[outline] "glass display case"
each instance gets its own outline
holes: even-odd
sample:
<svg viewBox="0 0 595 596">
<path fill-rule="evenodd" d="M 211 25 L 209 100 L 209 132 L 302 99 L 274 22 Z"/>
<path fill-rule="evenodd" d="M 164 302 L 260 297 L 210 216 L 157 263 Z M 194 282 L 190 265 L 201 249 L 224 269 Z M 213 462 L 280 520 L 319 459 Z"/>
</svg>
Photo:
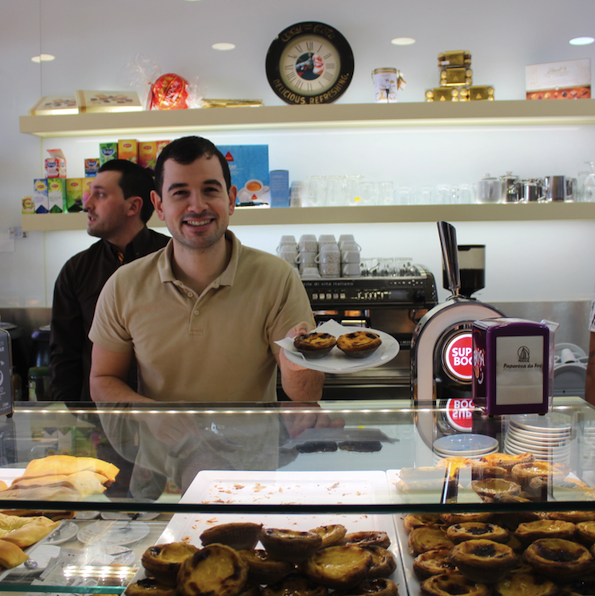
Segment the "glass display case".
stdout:
<svg viewBox="0 0 595 596">
<path fill-rule="evenodd" d="M 42 539 L 22 547 L 28 561 L 0 572 L 1 592 L 91 593 L 121 594 L 130 581 L 146 576 L 140 558 L 151 545 L 183 541 L 200 548 L 202 531 L 227 522 L 250 522 L 273 528 L 307 531 L 320 526 L 342 525 L 348 533 L 386 532 L 396 564 L 390 576 L 401 594 L 419 594 L 421 580 L 412 567 L 418 553 L 411 545 L 406 517 L 491 513 L 490 523 L 504 526 L 511 539 L 516 536 L 512 520 L 564 519 L 575 543 L 588 552 L 593 542 L 578 533 L 578 522 L 595 520 L 595 409 L 579 398 L 556 398 L 553 411 L 543 417 L 532 414 L 487 418 L 478 411 L 472 413 L 472 432 L 462 433 L 449 423 L 449 412 L 441 408 L 414 408 L 406 401 L 356 401 L 313 404 L 288 402 L 248 404 L 95 404 L 34 402 L 16 404 L 14 416 L 0 421 L 0 480 L 7 485 L 0 493 L 3 515 L 20 518 L 35 528 L 41 516 L 54 520 Z M 513 548 L 518 566 L 529 543 L 523 540 Z M 0 544 L 8 537 L 0 519 Z M 444 518 L 440 523 L 441 533 L 448 534 Z"/>
</svg>

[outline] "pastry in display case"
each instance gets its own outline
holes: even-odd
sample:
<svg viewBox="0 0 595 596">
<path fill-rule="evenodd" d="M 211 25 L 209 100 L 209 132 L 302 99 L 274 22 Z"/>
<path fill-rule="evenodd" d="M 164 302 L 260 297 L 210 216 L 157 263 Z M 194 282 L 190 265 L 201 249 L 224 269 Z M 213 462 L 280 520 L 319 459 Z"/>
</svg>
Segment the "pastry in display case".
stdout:
<svg viewBox="0 0 595 596">
<path fill-rule="evenodd" d="M 79 587 L 131 594 L 276 594 L 298 589 L 323 596 L 331 592 L 353 596 L 360 594 L 514 594 L 520 584 L 540 586 L 551 595 L 586 585 L 595 571 L 595 492 L 589 430 L 595 423 L 595 409 L 577 398 L 556 398 L 553 411 L 544 416 L 516 414 L 484 419 L 476 411 L 470 440 L 456 442 L 462 453 L 447 457 L 432 448 L 438 437 L 439 408 L 431 408 L 434 433 L 417 428 L 427 420 L 408 402 L 387 401 L 254 404 L 138 405 L 52 405 L 41 403 L 15 407 L 14 461 L 6 461 L 0 469 L 0 478 L 5 484 L 0 531 L 5 516 L 16 527 L 0 537 L 0 587 L 27 592 L 30 587 L 50 593 L 71 592 Z M 566 443 L 571 453 L 509 450 L 507 439 L 521 429 L 527 442 L 537 433 L 543 442 Z M 315 451 L 301 448 L 309 442 L 364 443 L 374 440 L 375 449 Z M 132 464 L 132 472 L 109 461 L 105 442 Z M 345 426 L 304 428 L 312 416 L 314 420 L 342 420 Z M 55 429 L 75 440 L 60 445 L 58 456 L 53 442 Z M 126 478 L 129 496 L 112 493 L 113 482 Z M 80 438 L 82 428 L 94 439 L 95 452 Z M 175 428 L 187 429 L 172 440 Z M 472 433 L 487 438 L 477 444 Z M 4 539 L 14 530 L 15 541 Z"/>
</svg>

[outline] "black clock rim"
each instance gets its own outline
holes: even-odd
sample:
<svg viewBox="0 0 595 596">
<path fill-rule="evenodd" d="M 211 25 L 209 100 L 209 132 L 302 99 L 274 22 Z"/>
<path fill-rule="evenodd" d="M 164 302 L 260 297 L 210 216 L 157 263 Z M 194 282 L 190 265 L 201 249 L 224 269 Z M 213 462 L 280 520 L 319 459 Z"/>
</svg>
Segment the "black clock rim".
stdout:
<svg viewBox="0 0 595 596">
<path fill-rule="evenodd" d="M 347 77 L 345 84 L 335 92 L 332 98 L 322 102 L 317 101 L 312 103 L 330 103 L 335 101 L 344 94 L 352 81 L 354 69 L 354 56 L 350 45 L 346 38 L 335 28 L 325 23 L 314 21 L 304 21 L 292 25 L 280 32 L 270 45 L 266 55 L 265 68 L 268 81 L 274 93 L 281 99 L 291 105 L 306 104 L 310 103 L 310 98 L 318 98 L 324 96 L 326 92 L 316 95 L 303 95 L 288 88 L 282 83 L 279 61 L 283 50 L 291 40 L 306 34 L 317 35 L 329 40 L 335 47 L 341 58 L 339 77 Z M 305 26 L 309 28 L 315 26 L 321 26 L 332 30 L 334 37 L 330 38 L 329 36 L 316 32 L 302 30 Z M 283 90 L 287 90 L 292 95 L 300 101 L 290 101 L 283 94 Z M 287 37 L 294 28 L 298 29 L 295 34 Z"/>
</svg>

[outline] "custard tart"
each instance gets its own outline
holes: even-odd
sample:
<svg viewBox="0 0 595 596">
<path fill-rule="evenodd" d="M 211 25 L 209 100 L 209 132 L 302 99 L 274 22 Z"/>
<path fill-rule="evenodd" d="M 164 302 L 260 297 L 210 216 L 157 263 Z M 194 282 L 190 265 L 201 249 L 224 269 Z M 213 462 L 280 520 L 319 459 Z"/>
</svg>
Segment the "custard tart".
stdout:
<svg viewBox="0 0 595 596">
<path fill-rule="evenodd" d="M 492 596 L 557 596 L 559 593 L 559 587 L 554 583 L 545 577 L 525 571 L 523 572 L 513 573 L 496 583 L 493 587 Z"/>
<path fill-rule="evenodd" d="M 595 570 L 595 561 L 587 548 L 575 542 L 567 540 L 546 538 L 537 540 L 526 549 L 523 556 L 528 564 L 537 572 L 555 581 L 571 581 L 579 578 Z"/>
<path fill-rule="evenodd" d="M 427 551 L 446 548 L 451 548 L 455 545 L 452 541 L 441 528 L 427 526 L 414 529 L 409 535 L 408 542 L 409 553 L 416 556 Z"/>
<path fill-rule="evenodd" d="M 170 586 L 176 586 L 177 576 L 182 562 L 188 557 L 196 553 L 199 549 L 191 544 L 183 542 L 175 542 L 152 546 L 145 550 L 141 558 L 142 565 L 149 575 L 154 577 L 161 583 Z"/>
<path fill-rule="evenodd" d="M 515 496 L 520 494 L 521 490 L 520 485 L 514 482 L 500 478 L 491 478 L 493 479 L 479 480 L 473 480 L 471 483 L 472 488 L 481 498 L 495 498 L 499 495 L 503 495 L 503 494 Z"/>
<path fill-rule="evenodd" d="M 370 546 L 364 548 L 372 554 L 372 562 L 367 574 L 368 579 L 384 578 L 388 577 L 396 570 L 396 562 L 394 557 L 390 551 L 380 546 Z"/>
<path fill-rule="evenodd" d="M 458 569 L 449 559 L 450 548 L 427 551 L 417 556 L 413 562 L 413 571 L 420 580 L 426 579 L 434 575 L 459 573 Z"/>
<path fill-rule="evenodd" d="M 493 583 L 499 580 L 513 568 L 519 564 L 518 558 L 511 548 L 506 545 L 488 540 L 478 539 L 463 542 L 455 546 L 451 551 L 449 556 L 452 563 L 456 565 L 461 573 L 471 581 Z"/>
<path fill-rule="evenodd" d="M 353 587 L 364 579 L 372 565 L 373 555 L 367 550 L 353 545 L 341 545 L 321 549 L 303 563 L 300 568 L 310 579 L 327 587 L 341 590 Z"/>
<path fill-rule="evenodd" d="M 214 543 L 224 544 L 236 550 L 249 549 L 253 549 L 256 545 L 259 539 L 259 535 L 262 529 L 263 525 L 261 524 L 245 522 L 236 522 L 216 525 L 202 532 L 200 536 L 201 541 L 204 546 Z"/>
<path fill-rule="evenodd" d="M 495 466 L 506 469 L 507 471 L 511 471 L 514 466 L 518 464 L 527 464 L 534 461 L 534 456 L 529 452 L 515 455 L 502 453 L 494 453 L 486 455 L 480 458 L 480 462 L 484 463 L 491 466 Z"/>
<path fill-rule="evenodd" d="M 322 547 L 322 538 L 320 534 L 312 531 L 297 531 L 288 529 L 266 528 L 260 532 L 260 540 L 266 551 L 272 558 L 284 561 L 289 561 L 293 563 L 298 563 L 306 560 Z"/>
<path fill-rule="evenodd" d="M 328 355 L 336 344 L 337 342 L 335 337 L 327 333 L 315 332 L 310 332 L 312 333 L 298 335 L 294 339 L 294 348 L 298 351 L 307 359 L 317 359 Z"/>
<path fill-rule="evenodd" d="M 378 579 L 365 580 L 363 581 L 353 588 L 343 591 L 334 591 L 334 596 L 398 596 L 398 587 L 392 580 L 384 578 L 376 578 Z"/>
<path fill-rule="evenodd" d="M 284 579 L 277 583 L 264 587 L 262 591 L 262 596 L 327 596 L 328 590 L 326 587 L 316 583 L 302 574 L 295 573 L 290 575 Z"/>
<path fill-rule="evenodd" d="M 505 529 L 499 526 L 490 523 L 480 522 L 464 522 L 449 526 L 446 533 L 453 543 L 458 544 L 464 541 L 482 538 L 496 542 L 507 543 L 509 539 L 509 532 Z"/>
<path fill-rule="evenodd" d="M 351 332 L 337 337 L 337 347 L 349 357 L 356 358 L 363 358 L 371 355 L 381 346 L 382 342 L 379 335 L 370 331 L 364 330 Z"/>
<path fill-rule="evenodd" d="M 390 545 L 390 539 L 385 531 L 360 531 L 358 532 L 347 533 L 344 538 L 344 544 L 353 545 L 362 547 L 373 546 L 380 546 L 387 549 Z"/>
<path fill-rule="evenodd" d="M 472 522 L 483 522 L 488 523 L 493 519 L 495 514 L 487 512 L 483 512 L 481 513 L 444 513 L 440 514 L 440 518 L 445 524 L 450 525 L 457 523 Z"/>
<path fill-rule="evenodd" d="M 551 477 L 556 471 L 554 467 L 547 462 L 541 461 L 534 461 L 530 463 L 516 464 L 511 471 L 512 479 L 523 487 L 526 487 L 533 478 L 542 477 Z"/>
<path fill-rule="evenodd" d="M 571 522 L 577 524 L 583 522 L 595 522 L 595 511 L 562 511 L 558 512 L 547 512 L 546 517 L 552 520 L 561 520 Z"/>
<path fill-rule="evenodd" d="M 578 537 L 581 542 L 589 547 L 595 544 L 595 521 L 583 521 L 576 524 L 577 534 Z"/>
<path fill-rule="evenodd" d="M 246 549 L 237 551 L 242 559 L 248 566 L 248 580 L 260 584 L 272 584 L 278 582 L 291 573 L 295 571 L 295 565 L 288 561 L 282 561 L 271 558 L 265 550 L 259 549 Z"/>
<path fill-rule="evenodd" d="M 439 513 L 429 513 L 427 514 L 407 514 L 403 519 L 403 524 L 406 531 L 408 533 L 419 527 L 432 526 L 438 526 L 442 525 Z"/>
<path fill-rule="evenodd" d="M 322 539 L 321 548 L 334 545 L 340 543 L 344 538 L 347 532 L 345 526 L 339 524 L 320 526 L 312 529 L 311 531 L 320 535 Z"/>
<path fill-rule="evenodd" d="M 156 578 L 143 578 L 133 583 L 129 584 L 124 593 L 127 596 L 180 596 L 175 586 L 168 585 L 161 583 Z"/>
<path fill-rule="evenodd" d="M 248 566 L 236 551 L 229 547 L 221 544 L 212 544 L 206 546 L 191 556 L 186 558 L 181 564 L 177 579 L 177 589 L 182 596 L 238 596 L 246 584 L 248 572 Z"/>
<path fill-rule="evenodd" d="M 575 535 L 576 531 L 576 527 L 573 523 L 560 520 L 551 520 L 546 519 L 542 520 L 519 524 L 515 532 L 515 536 L 524 544 L 526 545 L 533 541 L 545 538 L 557 538 L 567 540 L 572 539 Z"/>
<path fill-rule="evenodd" d="M 421 583 L 420 590 L 421 596 L 490 596 L 490 588 L 486 585 L 482 583 L 477 583 L 470 580 L 459 574 L 443 574 L 430 577 Z"/>
</svg>

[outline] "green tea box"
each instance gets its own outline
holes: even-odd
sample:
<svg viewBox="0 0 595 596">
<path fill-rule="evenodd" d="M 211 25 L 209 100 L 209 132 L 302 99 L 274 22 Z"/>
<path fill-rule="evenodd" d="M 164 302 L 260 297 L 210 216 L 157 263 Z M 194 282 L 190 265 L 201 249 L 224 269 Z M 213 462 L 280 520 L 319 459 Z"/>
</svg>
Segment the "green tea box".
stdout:
<svg viewBox="0 0 595 596">
<path fill-rule="evenodd" d="M 102 165 L 108 161 L 114 159 L 118 158 L 118 142 L 112 142 L 110 143 L 100 143 L 99 147 L 100 153 L 100 165 Z"/>
<path fill-rule="evenodd" d="M 49 213 L 61 213 L 65 211 L 66 205 L 66 178 L 47 178 L 48 190 Z"/>
<path fill-rule="evenodd" d="M 83 208 L 83 186 L 81 178 L 66 178 L 66 210 L 69 212 L 80 212 Z"/>
</svg>

